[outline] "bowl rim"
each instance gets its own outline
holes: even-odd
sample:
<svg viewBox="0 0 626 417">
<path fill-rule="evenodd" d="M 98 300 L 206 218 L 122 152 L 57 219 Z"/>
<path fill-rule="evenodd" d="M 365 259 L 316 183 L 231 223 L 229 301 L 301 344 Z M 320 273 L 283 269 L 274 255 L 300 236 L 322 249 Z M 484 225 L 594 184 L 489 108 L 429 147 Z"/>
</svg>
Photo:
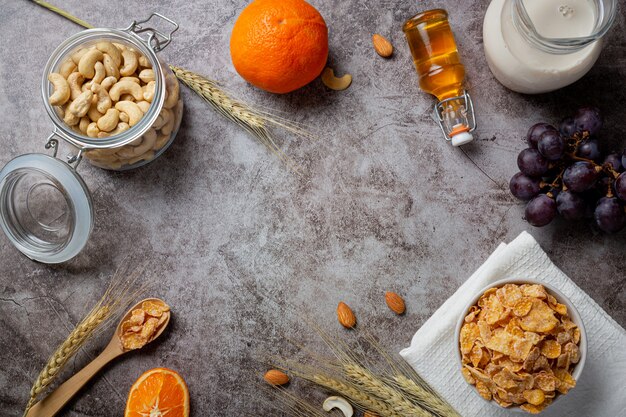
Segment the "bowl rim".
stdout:
<svg viewBox="0 0 626 417">
<path fill-rule="evenodd" d="M 566 305 L 570 319 L 579 327 L 581 335 L 578 346 L 580 351 L 580 360 L 575 366 L 572 372 L 572 376 L 576 381 L 576 385 L 578 385 L 586 360 L 587 352 L 587 336 L 583 321 L 578 311 L 572 302 L 560 291 L 550 284 L 535 279 L 521 278 L 505 278 L 493 282 L 481 288 L 469 301 L 464 307 L 455 327 L 455 334 L 454 341 L 456 354 L 455 355 L 458 369 L 462 368 L 462 358 L 459 345 L 460 341 L 460 330 L 463 324 L 468 311 L 487 290 L 496 287 L 500 287 L 506 284 L 538 284 L 544 286 L 549 293 L 554 296 L 559 303 Z M 484 401 L 490 403 L 500 409 L 521 413 L 525 413 L 519 406 L 503 407 L 493 400 L 488 401 L 479 395 L 476 389 L 472 387 L 472 391 L 480 398 Z M 546 409 L 551 407 L 567 394 L 558 393 L 552 402 Z"/>
</svg>

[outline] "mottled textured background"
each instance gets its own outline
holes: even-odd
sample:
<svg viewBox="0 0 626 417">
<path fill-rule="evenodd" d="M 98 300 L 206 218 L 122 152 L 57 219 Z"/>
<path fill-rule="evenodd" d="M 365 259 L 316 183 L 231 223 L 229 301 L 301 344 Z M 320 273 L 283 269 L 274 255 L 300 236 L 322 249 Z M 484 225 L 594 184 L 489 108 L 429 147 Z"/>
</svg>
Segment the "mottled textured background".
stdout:
<svg viewBox="0 0 626 417">
<path fill-rule="evenodd" d="M 215 78 L 242 98 L 306 124 L 320 137 L 315 141 L 284 137 L 282 148 L 304 168 L 302 178 L 293 174 L 252 137 L 218 116 L 190 90 L 183 89 L 186 111 L 176 142 L 157 162 L 131 172 L 112 173 L 83 164 L 78 168 L 93 194 L 97 222 L 88 246 L 73 262 L 53 267 L 34 263 L 17 252 L 3 235 L 0 240 L 0 415 L 20 416 L 32 382 L 48 356 L 103 291 L 114 271 L 131 255 L 149 261 L 145 279 L 153 284 L 153 294 L 164 298 L 174 309 L 171 331 L 162 340 L 107 367 L 61 414 L 65 416 L 121 416 L 127 392 L 135 378 L 150 367 L 165 366 L 181 371 L 190 387 L 194 416 L 275 414 L 257 391 L 267 355 L 303 357 L 286 339 L 307 344 L 313 351 L 326 352 L 322 343 L 298 319 L 295 309 L 334 332 L 343 333 L 335 321 L 335 307 L 342 299 L 354 308 L 361 326 L 380 338 L 391 351 L 407 346 L 413 333 L 502 241 L 509 241 L 525 229 L 531 232 L 557 264 L 622 326 L 626 325 L 625 233 L 608 237 L 585 223 L 572 225 L 561 221 L 540 230 L 522 221 L 523 206 L 509 195 L 508 180 L 517 170 L 515 161 L 529 125 L 544 120 L 556 122 L 586 102 L 601 107 L 606 120 L 601 139 L 614 147 L 624 147 L 626 94 L 626 14 L 622 8 L 597 65 L 580 82 L 555 93 L 528 97 L 505 90 L 491 75 L 482 50 L 482 19 L 489 1 L 351 1 L 311 0 L 329 24 L 331 65 L 341 74 L 348 71 L 355 79 L 347 92 L 328 91 L 319 80 L 292 94 L 277 96 L 251 88 L 235 72 L 229 58 L 229 33 L 245 1 L 126 1 L 90 2 L 70 0 L 58 4 L 98 26 L 121 27 L 155 9 L 178 21 L 181 27 L 162 56 L 167 61 Z M 27 152 L 44 152 L 45 139 L 52 128 L 41 101 L 40 87 L 43 65 L 57 45 L 81 28 L 27 1 L 0 0 L 0 164 Z M 430 116 L 433 99 L 418 90 L 416 75 L 401 30 L 403 21 L 418 11 L 435 7 L 447 8 L 470 81 L 479 124 L 475 143 L 457 150 L 444 141 Z M 370 38 L 375 31 L 387 36 L 397 48 L 393 59 L 384 60 L 373 53 Z M 383 303 L 384 291 L 395 290 L 406 298 L 408 309 L 404 318 L 393 315 Z M 67 370 L 77 370 L 100 351 L 109 335 L 108 330 L 79 354 Z M 318 399 L 324 394 L 303 383 L 292 386 L 301 394 Z M 273 302 L 255 296 L 263 288 Z"/>
</svg>

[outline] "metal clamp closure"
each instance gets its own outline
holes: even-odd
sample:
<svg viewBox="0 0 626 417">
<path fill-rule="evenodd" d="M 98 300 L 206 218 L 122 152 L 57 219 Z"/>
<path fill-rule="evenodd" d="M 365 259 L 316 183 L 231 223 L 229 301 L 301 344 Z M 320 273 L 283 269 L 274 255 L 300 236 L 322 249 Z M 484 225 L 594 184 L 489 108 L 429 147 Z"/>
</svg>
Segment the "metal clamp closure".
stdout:
<svg viewBox="0 0 626 417">
<path fill-rule="evenodd" d="M 65 140 L 62 135 L 61 137 L 56 131 L 49 135 L 48 139 L 45 145 L 45 149 L 52 149 L 52 157 L 56 158 L 58 153 L 59 147 L 59 141 L 57 138 L 57 136 Z M 85 149 L 80 148 L 75 156 L 70 154 L 66 156 L 67 161 L 66 162 L 72 169 L 76 170 L 76 169 L 82 160 Z"/>
<path fill-rule="evenodd" d="M 467 122 L 461 123 L 467 128 L 463 131 L 473 132 L 476 128 L 476 122 L 472 100 L 470 94 L 465 90 L 463 95 L 449 98 L 441 101 L 434 106 L 434 119 L 439 125 L 446 140 L 451 141 L 450 130 L 453 126 L 447 127 L 445 113 L 449 107 L 448 104 L 452 105 L 456 102 L 460 104 L 454 110 L 459 112 L 459 118 Z"/>
<path fill-rule="evenodd" d="M 162 50 L 171 42 L 172 34 L 178 30 L 179 26 L 176 22 L 158 13 L 154 12 L 147 19 L 139 21 L 133 21 L 129 27 L 123 30 L 127 32 L 132 32 L 137 35 L 141 38 L 147 41 L 148 45 L 156 52 L 160 52 Z M 145 26 L 154 16 L 162 19 L 174 26 L 173 30 L 166 34 L 161 31 L 149 26 Z M 141 33 L 147 33 L 147 37 L 139 36 Z"/>
</svg>

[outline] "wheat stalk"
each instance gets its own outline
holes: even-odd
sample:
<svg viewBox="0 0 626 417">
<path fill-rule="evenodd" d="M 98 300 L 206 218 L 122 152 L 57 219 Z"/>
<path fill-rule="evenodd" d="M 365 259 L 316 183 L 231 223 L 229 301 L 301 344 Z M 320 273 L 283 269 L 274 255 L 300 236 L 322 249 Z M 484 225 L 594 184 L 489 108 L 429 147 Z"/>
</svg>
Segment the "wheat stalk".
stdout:
<svg viewBox="0 0 626 417">
<path fill-rule="evenodd" d="M 302 377 L 316 384 L 336 392 L 341 395 L 350 399 L 364 409 L 373 411 L 380 415 L 388 417 L 404 417 L 386 402 L 377 397 L 368 394 L 352 384 L 321 374 L 312 374 L 310 375 L 303 375 Z"/>
<path fill-rule="evenodd" d="M 193 72 L 179 67 L 170 65 L 171 69 L 179 80 L 201 97 L 215 110 L 228 119 L 246 130 L 254 136 L 294 172 L 299 173 L 299 166 L 282 151 L 275 141 L 270 129 L 272 127 L 280 128 L 301 137 L 314 138 L 302 125 L 271 113 L 262 111 L 235 99 L 219 86 L 217 82 Z M 30 0 L 35 3 L 66 18 L 71 21 L 86 28 L 93 28 L 94 26 L 62 9 L 42 0 Z"/>
<path fill-rule="evenodd" d="M 24 417 L 40 396 L 52 383 L 59 375 L 67 363 L 85 343 L 101 330 L 121 312 L 125 310 L 132 301 L 136 299 L 145 291 L 145 287 L 137 287 L 136 283 L 143 271 L 143 267 L 138 267 L 126 278 L 124 269 L 120 269 L 116 272 L 103 296 L 87 314 L 76 326 L 69 335 L 58 347 L 49 359 L 32 386 L 29 399 L 24 413 Z"/>
<path fill-rule="evenodd" d="M 326 413 L 322 412 L 319 408 L 314 406 L 306 401 L 291 393 L 287 390 L 285 388 L 272 386 L 271 388 L 267 388 L 267 384 L 263 383 L 260 387 L 261 390 L 266 392 L 274 398 L 276 402 L 266 401 L 270 406 L 280 411 L 288 411 L 290 416 L 305 417 L 327 417 Z"/>
<path fill-rule="evenodd" d="M 384 399 L 398 415 L 405 417 L 433 417 L 430 413 L 408 400 L 398 391 L 386 384 L 378 377 L 373 374 L 368 370 L 356 364 L 345 364 L 343 367 L 346 376 L 365 391 L 379 398 Z"/>
<path fill-rule="evenodd" d="M 403 375 L 398 375 L 393 377 L 396 386 L 414 400 L 414 401 L 424 405 L 430 412 L 442 417 L 461 417 L 459 413 L 449 404 L 439 396 L 433 394 L 413 380 Z"/>
<path fill-rule="evenodd" d="M 202 98 L 215 110 L 223 116 L 246 130 L 254 136 L 284 163 L 298 173 L 298 167 L 280 148 L 276 143 L 269 129 L 271 125 L 280 127 L 299 136 L 312 137 L 300 125 L 270 114 L 259 111 L 240 101 L 233 98 L 218 86 L 217 82 L 193 72 L 170 64 L 170 68 L 179 80 Z"/>
</svg>

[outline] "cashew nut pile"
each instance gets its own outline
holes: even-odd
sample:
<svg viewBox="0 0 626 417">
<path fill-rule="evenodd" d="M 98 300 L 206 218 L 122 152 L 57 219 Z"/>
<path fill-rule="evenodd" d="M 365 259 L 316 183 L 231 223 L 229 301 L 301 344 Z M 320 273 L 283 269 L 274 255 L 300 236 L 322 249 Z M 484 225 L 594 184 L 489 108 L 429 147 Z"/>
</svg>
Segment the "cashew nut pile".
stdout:
<svg viewBox="0 0 626 417">
<path fill-rule="evenodd" d="M 150 62 L 147 57 L 131 47 L 107 41 L 101 41 L 89 47 L 79 49 L 75 52 L 59 66 L 58 72 L 49 74 L 48 79 L 54 87 L 54 92 L 49 98 L 50 104 L 58 107 L 61 116 L 66 124 L 78 133 L 93 138 L 104 138 L 124 132 L 137 124 L 148 110 L 155 95 L 155 75 Z M 156 121 L 144 135 L 127 145 L 118 148 L 88 150 L 84 155 L 95 165 L 111 169 L 118 169 L 125 165 L 132 165 L 141 161 L 151 160 L 170 140 L 172 132 L 178 128 L 182 116 L 183 104 L 179 94 L 179 84 L 174 74 L 166 73 L 166 95 L 163 107 Z"/>
</svg>

